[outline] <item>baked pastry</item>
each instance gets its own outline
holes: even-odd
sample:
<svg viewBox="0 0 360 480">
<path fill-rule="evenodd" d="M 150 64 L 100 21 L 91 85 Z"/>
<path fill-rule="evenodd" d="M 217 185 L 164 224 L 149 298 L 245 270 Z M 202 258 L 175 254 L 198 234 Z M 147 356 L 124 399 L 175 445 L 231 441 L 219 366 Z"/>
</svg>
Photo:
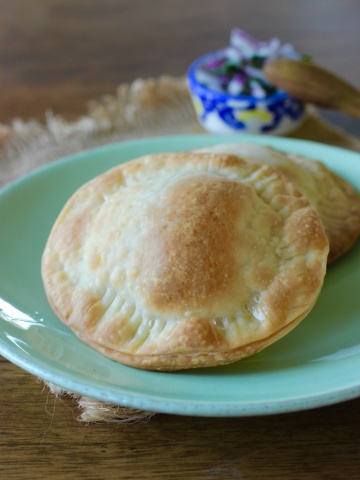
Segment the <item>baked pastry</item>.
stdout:
<svg viewBox="0 0 360 480">
<path fill-rule="evenodd" d="M 307 199 L 281 173 L 269 166 L 249 163 L 235 156 L 191 153 L 187 152 L 149 155 L 120 165 L 97 177 L 80 188 L 69 200 L 58 217 L 48 239 L 42 258 L 42 275 L 46 294 L 55 313 L 83 341 L 99 352 L 117 361 L 143 369 L 174 370 L 230 363 L 259 351 L 289 332 L 309 313 L 320 292 L 325 274 L 328 242 L 318 215 Z"/>
<path fill-rule="evenodd" d="M 339 258 L 351 248 L 359 237 L 360 233 L 360 197 L 351 184 L 332 171 L 319 161 L 310 159 L 300 155 L 286 153 L 266 145 L 247 143 L 218 144 L 195 151 L 200 152 L 225 153 L 241 156 L 247 161 L 271 165 L 276 168 L 289 178 L 300 191 L 307 197 L 317 210 L 324 225 L 330 246 L 328 264 Z"/>
</svg>

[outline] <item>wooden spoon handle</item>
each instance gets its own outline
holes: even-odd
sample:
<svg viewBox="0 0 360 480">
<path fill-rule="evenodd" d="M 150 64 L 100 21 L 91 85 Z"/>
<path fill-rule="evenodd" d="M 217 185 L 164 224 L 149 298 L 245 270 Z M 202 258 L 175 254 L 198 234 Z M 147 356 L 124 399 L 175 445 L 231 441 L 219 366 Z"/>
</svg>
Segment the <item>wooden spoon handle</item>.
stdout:
<svg viewBox="0 0 360 480">
<path fill-rule="evenodd" d="M 330 72 L 319 66 L 309 62 L 287 59 L 276 59 L 266 63 L 264 67 L 264 73 L 267 79 L 273 84 L 301 101 L 314 104 L 321 107 L 339 110 L 360 119 L 360 92 L 348 83 Z"/>
<path fill-rule="evenodd" d="M 358 119 L 360 119 L 360 95 L 359 93 L 356 97 L 354 96 L 350 98 L 346 98 L 342 99 L 339 103 L 338 109 L 341 111 Z"/>
</svg>

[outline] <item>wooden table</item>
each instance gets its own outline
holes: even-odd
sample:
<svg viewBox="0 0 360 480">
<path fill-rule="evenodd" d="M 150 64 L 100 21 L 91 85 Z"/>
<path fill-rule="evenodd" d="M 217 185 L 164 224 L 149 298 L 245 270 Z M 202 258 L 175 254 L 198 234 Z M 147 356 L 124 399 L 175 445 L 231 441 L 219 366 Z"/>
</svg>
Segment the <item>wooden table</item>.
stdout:
<svg viewBox="0 0 360 480">
<path fill-rule="evenodd" d="M 158 0 L 154 2 L 143 0 L 39 0 L 0 0 L 0 123 L 9 124 L 15 118 L 44 120 L 46 109 L 69 120 L 77 118 L 87 112 L 87 102 L 113 92 L 119 83 L 141 77 L 158 76 L 164 73 L 182 75 L 193 58 L 227 43 L 229 31 L 234 26 L 242 27 L 263 40 L 276 36 L 295 45 L 300 50 L 311 54 L 322 65 L 338 72 L 354 85 L 360 85 L 359 41 L 360 5 L 357 0 L 305 0 L 301 2 L 249 0 Z M 133 425 L 92 424 L 87 426 L 77 421 L 78 412 L 74 401 L 67 397 L 56 398 L 36 379 L 1 357 L 0 369 L 0 478 L 9 479 L 174 479 L 360 479 L 360 399 L 308 411 L 263 417 L 235 418 L 203 418 L 157 415 L 147 424 Z M 359 123 L 343 116 L 332 114 L 333 121 L 356 134 L 359 130 Z"/>
</svg>

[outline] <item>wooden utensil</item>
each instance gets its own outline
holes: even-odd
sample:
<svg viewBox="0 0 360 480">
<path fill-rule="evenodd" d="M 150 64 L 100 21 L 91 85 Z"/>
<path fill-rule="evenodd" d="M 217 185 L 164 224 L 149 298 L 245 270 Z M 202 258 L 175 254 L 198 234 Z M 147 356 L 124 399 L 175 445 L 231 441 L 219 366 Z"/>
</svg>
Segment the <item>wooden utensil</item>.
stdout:
<svg viewBox="0 0 360 480">
<path fill-rule="evenodd" d="M 309 62 L 289 59 L 277 59 L 269 61 L 265 64 L 264 71 L 265 76 L 272 84 L 288 93 L 294 97 L 306 103 L 310 103 L 322 107 L 341 111 L 354 117 L 360 119 L 360 91 L 342 79 L 318 65 Z"/>
</svg>

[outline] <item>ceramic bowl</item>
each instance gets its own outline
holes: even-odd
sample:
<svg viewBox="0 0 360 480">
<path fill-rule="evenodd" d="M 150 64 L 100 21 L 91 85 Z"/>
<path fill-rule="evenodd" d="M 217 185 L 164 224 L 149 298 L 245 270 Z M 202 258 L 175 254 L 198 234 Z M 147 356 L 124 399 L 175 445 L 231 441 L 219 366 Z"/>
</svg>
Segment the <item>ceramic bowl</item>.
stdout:
<svg viewBox="0 0 360 480">
<path fill-rule="evenodd" d="M 278 91 L 270 96 L 263 98 L 245 95 L 234 96 L 213 90 L 199 83 L 196 78 L 196 72 L 201 65 L 221 55 L 221 51 L 206 54 L 194 61 L 189 68 L 187 74 L 187 80 L 197 118 L 204 129 L 212 133 L 221 134 L 237 133 L 282 135 L 290 132 L 297 128 L 304 118 L 305 112 L 304 104 L 282 91 Z"/>
</svg>

